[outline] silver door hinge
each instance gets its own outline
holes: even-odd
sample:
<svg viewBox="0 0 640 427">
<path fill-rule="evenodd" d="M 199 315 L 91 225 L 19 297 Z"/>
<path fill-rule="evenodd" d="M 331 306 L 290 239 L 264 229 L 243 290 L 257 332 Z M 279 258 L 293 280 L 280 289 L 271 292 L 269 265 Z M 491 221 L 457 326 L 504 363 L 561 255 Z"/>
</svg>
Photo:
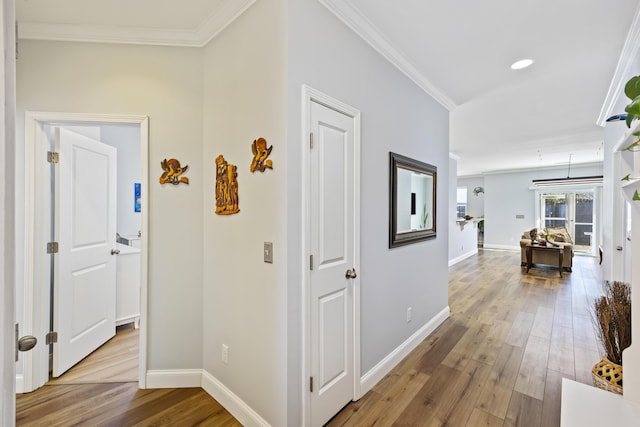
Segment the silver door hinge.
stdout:
<svg viewBox="0 0 640 427">
<path fill-rule="evenodd" d="M 310 255 L 310 270 L 313 270 L 313 255 Z"/>
<path fill-rule="evenodd" d="M 58 242 L 49 242 L 48 241 L 46 251 L 47 249 L 47 254 L 53 254 L 58 253 L 59 248 L 58 247 Z"/>
<path fill-rule="evenodd" d="M 310 377 L 310 392 L 313 393 L 313 377 Z"/>
<path fill-rule="evenodd" d="M 18 22 L 16 22 L 15 25 L 15 59 L 18 60 L 19 58 L 19 37 L 18 35 L 19 31 L 18 26 Z"/>
<path fill-rule="evenodd" d="M 18 348 L 19 338 L 19 323 L 16 323 L 15 326 L 15 362 L 18 362 L 19 358 L 19 352 Z"/>
<path fill-rule="evenodd" d="M 46 345 L 48 345 L 53 344 L 58 342 L 58 334 L 59 333 L 51 331 L 53 332 L 50 332 L 46 335 L 45 340 Z"/>
<path fill-rule="evenodd" d="M 47 152 L 47 161 L 50 163 L 56 164 L 59 163 L 59 154 L 60 153 L 48 151 L 50 152 Z"/>
<path fill-rule="evenodd" d="M 310 147 L 312 150 L 313 146 L 313 133 L 310 133 Z"/>
</svg>

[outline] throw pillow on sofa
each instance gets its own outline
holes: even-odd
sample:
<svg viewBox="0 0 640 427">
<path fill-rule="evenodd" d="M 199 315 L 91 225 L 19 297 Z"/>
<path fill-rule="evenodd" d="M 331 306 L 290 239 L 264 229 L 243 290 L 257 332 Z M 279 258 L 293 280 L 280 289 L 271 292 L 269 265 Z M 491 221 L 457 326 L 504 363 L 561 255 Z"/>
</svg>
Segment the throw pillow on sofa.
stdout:
<svg viewBox="0 0 640 427">
<path fill-rule="evenodd" d="M 565 227 L 549 227 L 545 230 L 551 235 L 554 236 L 554 240 L 559 242 L 563 242 L 572 243 L 572 240 L 568 232 Z M 558 236 L 558 238 L 555 237 Z"/>
</svg>

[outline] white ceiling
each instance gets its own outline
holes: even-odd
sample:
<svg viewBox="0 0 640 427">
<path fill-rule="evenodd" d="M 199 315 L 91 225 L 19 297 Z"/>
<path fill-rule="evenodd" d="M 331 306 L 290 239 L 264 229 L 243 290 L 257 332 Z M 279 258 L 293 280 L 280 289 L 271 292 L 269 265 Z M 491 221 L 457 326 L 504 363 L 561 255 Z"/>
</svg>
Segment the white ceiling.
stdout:
<svg viewBox="0 0 640 427">
<path fill-rule="evenodd" d="M 319 0 L 426 91 L 451 110 L 451 152 L 458 157 L 458 174 L 465 175 L 509 169 L 567 165 L 571 154 L 572 164 L 602 161 L 603 128 L 596 125 L 638 6 L 638 0 L 617 0 L 613 2 L 590 0 L 543 0 L 524 2 L 510 0 L 460 1 L 406 0 L 393 2 L 382 0 Z M 17 0 L 19 33 L 22 38 L 196 46 L 204 45 L 238 15 L 252 5 L 254 0 L 43 0 Z M 521 58 L 532 58 L 536 62 L 528 69 L 513 72 L 508 65 Z"/>
</svg>

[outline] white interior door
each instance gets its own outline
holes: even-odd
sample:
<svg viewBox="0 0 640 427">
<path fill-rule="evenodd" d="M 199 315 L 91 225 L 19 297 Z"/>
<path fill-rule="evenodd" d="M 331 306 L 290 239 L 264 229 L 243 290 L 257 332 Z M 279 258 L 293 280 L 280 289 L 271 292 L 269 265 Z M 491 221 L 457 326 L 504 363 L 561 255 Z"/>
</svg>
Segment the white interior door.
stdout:
<svg viewBox="0 0 640 427">
<path fill-rule="evenodd" d="M 56 128 L 56 150 L 59 154 L 59 163 L 56 168 L 56 197 L 55 228 L 56 240 L 59 244 L 59 253 L 55 256 L 54 281 L 53 326 L 58 335 L 58 342 L 53 347 L 53 376 L 58 377 L 101 345 L 115 335 L 116 295 L 116 258 L 111 251 L 115 248 L 116 222 L 116 149 L 100 142 L 62 128 Z"/>
<path fill-rule="evenodd" d="M 313 144 L 310 156 L 310 225 L 311 229 L 310 246 L 313 262 L 310 277 L 311 374 L 313 381 L 310 412 L 313 426 L 321 426 L 354 398 L 354 360 L 353 278 L 346 277 L 355 266 L 354 181 L 354 119 L 315 102 L 311 102 L 311 125 Z"/>
</svg>

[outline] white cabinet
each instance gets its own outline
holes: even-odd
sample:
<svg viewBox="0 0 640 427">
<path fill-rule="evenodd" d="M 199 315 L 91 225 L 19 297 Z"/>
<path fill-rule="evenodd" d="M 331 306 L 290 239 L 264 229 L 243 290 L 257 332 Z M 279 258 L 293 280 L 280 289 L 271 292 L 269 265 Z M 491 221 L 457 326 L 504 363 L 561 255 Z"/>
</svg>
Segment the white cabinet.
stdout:
<svg viewBox="0 0 640 427">
<path fill-rule="evenodd" d="M 129 323 L 134 321 L 136 329 L 139 325 L 140 311 L 140 294 L 141 272 L 141 253 L 140 249 L 134 247 L 121 244 L 117 244 L 117 248 L 121 251 L 117 256 L 116 293 L 116 326 Z"/>
<path fill-rule="evenodd" d="M 626 254 L 626 259 L 631 265 L 632 308 L 632 345 L 623 352 L 623 370 L 624 384 L 623 391 L 625 399 L 640 403 L 640 264 L 637 260 L 640 255 L 640 199 L 640 146 L 631 147 L 639 139 L 630 133 L 619 143 L 618 150 L 621 160 L 619 164 L 621 180 L 618 184 L 623 194 L 624 199 L 628 206 L 627 212 L 629 216 L 627 219 L 630 223 L 630 234 L 626 237 L 630 239 L 626 246 L 626 250 L 631 252 Z M 639 129 L 637 124 L 633 130 Z"/>
</svg>

